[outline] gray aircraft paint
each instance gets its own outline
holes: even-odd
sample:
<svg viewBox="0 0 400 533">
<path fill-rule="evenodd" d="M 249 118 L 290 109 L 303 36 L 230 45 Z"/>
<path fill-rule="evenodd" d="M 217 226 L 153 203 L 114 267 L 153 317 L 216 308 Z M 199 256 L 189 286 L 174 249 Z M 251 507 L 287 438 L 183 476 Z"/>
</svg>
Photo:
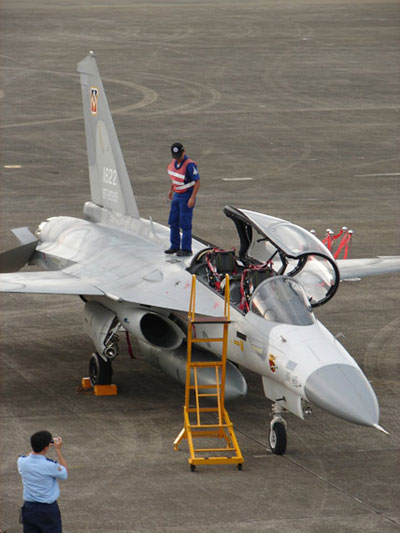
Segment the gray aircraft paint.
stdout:
<svg viewBox="0 0 400 533">
<path fill-rule="evenodd" d="M 91 197 L 93 202 L 98 205 L 109 209 L 122 215 L 128 215 L 135 218 L 139 218 L 139 213 L 115 129 L 112 119 L 104 88 L 99 74 L 93 51 L 87 57 L 78 64 L 78 69 L 81 79 L 81 85 L 89 168 Z"/>
</svg>

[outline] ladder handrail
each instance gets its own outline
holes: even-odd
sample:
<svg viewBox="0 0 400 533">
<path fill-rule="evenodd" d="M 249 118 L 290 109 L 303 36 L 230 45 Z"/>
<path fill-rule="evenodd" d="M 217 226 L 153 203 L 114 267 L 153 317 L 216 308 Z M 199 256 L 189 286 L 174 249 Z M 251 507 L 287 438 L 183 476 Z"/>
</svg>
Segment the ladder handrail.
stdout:
<svg viewBox="0 0 400 533">
<path fill-rule="evenodd" d="M 184 418 L 184 427 L 174 442 L 174 449 L 177 450 L 180 442 L 184 437 L 188 440 L 190 455 L 189 463 L 192 467 L 196 464 L 223 464 L 234 463 L 240 466 L 243 460 L 230 420 L 224 405 L 228 339 L 228 329 L 230 321 L 230 292 L 229 275 L 225 275 L 224 308 L 224 315 L 220 317 L 207 317 L 201 316 L 196 318 L 195 310 L 196 302 L 196 275 L 193 273 L 188 315 L 187 350 L 186 380 L 185 393 Z M 221 357 L 220 361 L 198 362 L 192 362 L 192 343 L 204 340 L 196 337 L 195 323 L 206 323 L 223 326 L 223 337 L 207 338 L 203 341 L 222 343 Z M 193 437 L 211 437 L 225 440 L 228 445 L 224 448 L 194 448 Z M 203 367 L 215 367 L 215 374 L 216 380 L 215 385 L 199 385 L 197 370 Z M 206 452 L 235 451 L 236 455 L 232 457 L 196 457 L 196 452 Z M 201 424 L 200 413 L 215 412 L 218 417 L 218 424 Z M 214 395 L 217 399 L 217 406 L 212 408 L 208 407 L 200 407 L 200 398 Z M 198 392 L 205 388 L 216 388 L 216 394 Z M 191 390 L 195 396 L 195 407 L 190 407 Z M 190 424 L 190 413 L 195 415 L 197 424 Z M 192 369 L 194 383 L 192 386 Z M 192 429 L 196 430 L 192 434 Z"/>
</svg>

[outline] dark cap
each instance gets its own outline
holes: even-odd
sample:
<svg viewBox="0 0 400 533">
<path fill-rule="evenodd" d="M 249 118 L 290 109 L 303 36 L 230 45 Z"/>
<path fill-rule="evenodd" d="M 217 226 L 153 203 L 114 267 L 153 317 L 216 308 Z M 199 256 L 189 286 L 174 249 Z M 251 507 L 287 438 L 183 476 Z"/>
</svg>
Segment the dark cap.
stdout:
<svg viewBox="0 0 400 533">
<path fill-rule="evenodd" d="M 184 148 L 182 144 L 178 142 L 175 142 L 171 147 L 171 152 L 173 157 L 176 158 L 180 157 L 180 155 L 184 152 Z"/>
</svg>

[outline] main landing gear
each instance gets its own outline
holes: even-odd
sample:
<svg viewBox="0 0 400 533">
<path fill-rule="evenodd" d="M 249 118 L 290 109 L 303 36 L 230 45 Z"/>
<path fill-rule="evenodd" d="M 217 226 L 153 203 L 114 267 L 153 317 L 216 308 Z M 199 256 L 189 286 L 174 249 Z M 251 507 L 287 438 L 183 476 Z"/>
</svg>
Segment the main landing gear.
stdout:
<svg viewBox="0 0 400 533">
<path fill-rule="evenodd" d="M 113 371 L 112 368 L 112 363 L 110 359 L 106 359 L 97 352 L 95 352 L 90 356 L 89 367 L 89 375 L 90 381 L 92 386 L 99 385 L 110 385 L 111 383 Z"/>
<path fill-rule="evenodd" d="M 283 415 L 284 410 L 278 403 L 274 403 L 272 409 L 272 413 L 273 417 L 270 424 L 269 437 L 269 443 L 272 453 L 279 455 L 283 455 L 285 453 L 287 444 L 286 427 L 286 422 L 283 418 L 282 413 Z"/>
<path fill-rule="evenodd" d="M 108 332 L 102 344 L 104 349 L 101 353 L 97 352 L 92 353 L 89 363 L 89 376 L 92 387 L 96 385 L 110 385 L 111 383 L 113 371 L 112 368 L 112 362 L 119 353 L 119 338 L 117 333 L 119 329 L 120 325 L 117 318 L 115 317 L 111 324 Z"/>
</svg>

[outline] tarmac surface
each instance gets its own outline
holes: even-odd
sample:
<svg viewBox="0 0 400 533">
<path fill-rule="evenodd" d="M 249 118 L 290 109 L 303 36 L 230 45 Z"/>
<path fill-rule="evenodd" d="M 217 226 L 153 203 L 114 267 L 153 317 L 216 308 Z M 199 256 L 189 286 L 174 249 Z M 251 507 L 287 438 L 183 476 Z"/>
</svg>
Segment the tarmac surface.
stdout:
<svg viewBox="0 0 400 533">
<path fill-rule="evenodd" d="M 167 166 L 172 142 L 180 140 L 199 165 L 202 183 L 194 221 L 194 233 L 227 248 L 239 244 L 234 227 L 221 211 L 225 204 L 247 208 L 290 220 L 324 236 L 327 227 L 338 231 L 343 224 L 355 231 L 351 257 L 400 255 L 399 81 L 400 7 L 396 0 L 321 0 L 177 1 L 3 0 L 0 7 L 0 158 L 1 185 L 0 240 L 2 251 L 17 246 L 10 229 L 28 225 L 33 232 L 43 219 L 61 214 L 79 217 L 90 192 L 77 62 L 94 48 L 141 215 L 166 224 L 169 210 Z M 82 327 L 82 302 L 76 297 L 1 294 L 0 323 L 0 476 L 0 531 L 11 533 L 22 530 L 17 520 L 23 492 L 16 466 L 17 455 L 29 452 L 29 436 L 41 428 L 62 436 L 71 478 L 62 484 L 60 502 L 65 532 L 231 532 L 371 532 L 400 532 L 400 333 L 399 302 L 400 274 L 343 283 L 334 299 L 315 313 L 334 334 L 343 333 L 342 341 L 371 381 L 381 405 L 381 423 L 391 435 L 343 422 L 317 409 L 305 423 L 288 414 L 288 449 L 283 457 L 271 455 L 267 442 L 271 403 L 264 397 L 259 376 L 245 372 L 250 389 L 247 398 L 228 407 L 245 461 L 242 473 L 230 466 L 204 467 L 190 473 L 186 444 L 174 453 L 172 443 L 182 426 L 183 387 L 138 359 L 131 361 L 124 342 L 113 368 L 118 397 L 97 397 L 76 392 L 93 348 Z"/>
</svg>

